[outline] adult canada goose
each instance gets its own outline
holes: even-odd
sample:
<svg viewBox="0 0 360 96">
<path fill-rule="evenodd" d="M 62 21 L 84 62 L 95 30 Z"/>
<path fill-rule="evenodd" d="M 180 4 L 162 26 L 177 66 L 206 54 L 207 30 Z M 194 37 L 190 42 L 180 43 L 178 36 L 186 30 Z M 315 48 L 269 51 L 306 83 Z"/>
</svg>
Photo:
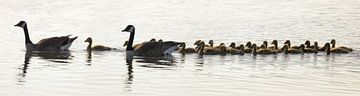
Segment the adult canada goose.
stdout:
<svg viewBox="0 0 360 96">
<path fill-rule="evenodd" d="M 325 46 L 325 51 L 328 56 L 330 53 L 349 53 L 349 51 L 345 49 L 337 47 L 338 48 L 332 48 L 330 47 L 330 43 L 326 43 Z"/>
<path fill-rule="evenodd" d="M 69 38 L 71 35 L 56 37 L 52 37 L 43 39 L 38 42 L 39 43 L 34 44 L 30 39 L 28 31 L 27 24 L 25 21 L 20 21 L 19 23 L 15 25 L 15 26 L 23 28 L 25 36 L 25 42 L 26 50 L 29 51 L 68 51 L 70 46 L 72 45 L 73 41 L 77 39 L 77 37 L 71 38 Z"/>
<path fill-rule="evenodd" d="M 226 47 L 225 46 L 221 46 L 220 49 L 218 49 L 211 47 L 205 47 L 205 42 L 201 41 L 199 44 L 200 50 L 199 48 L 198 54 L 203 55 L 226 55 Z"/>
<path fill-rule="evenodd" d="M 257 45 L 255 44 L 253 44 L 252 47 L 253 48 L 252 52 L 254 55 L 261 54 L 277 54 L 278 52 L 277 51 L 273 51 L 268 49 L 260 48 L 262 49 L 257 49 Z"/>
<path fill-rule="evenodd" d="M 301 48 L 300 49 L 290 48 L 289 47 L 286 43 L 284 46 L 284 53 L 287 54 L 291 53 L 292 54 L 296 54 L 303 53 L 303 48 L 306 46 L 302 45 L 300 46 Z"/>
<path fill-rule="evenodd" d="M 179 52 L 184 54 L 187 53 L 196 53 L 196 49 L 192 48 L 186 48 L 186 44 L 187 43 L 183 42 L 178 46 L 182 48 L 179 49 Z"/>
<path fill-rule="evenodd" d="M 336 42 L 335 39 L 332 39 L 330 43 L 332 44 L 332 47 L 330 48 L 341 48 L 349 51 L 353 51 L 353 49 L 348 47 L 343 46 L 335 47 Z"/>
<path fill-rule="evenodd" d="M 83 42 L 87 42 L 90 44 L 87 46 L 87 50 L 89 51 L 93 50 L 96 51 L 100 51 L 113 50 L 117 50 L 114 48 L 112 48 L 101 45 L 98 45 L 92 46 L 92 39 L 93 38 L 89 37 Z"/>
<path fill-rule="evenodd" d="M 157 42 L 145 42 L 143 43 L 139 46 L 135 48 L 132 46 L 133 44 L 135 33 L 135 28 L 133 25 L 129 25 L 121 32 L 130 32 L 130 34 L 127 46 L 126 51 L 130 52 L 134 52 L 134 55 L 137 56 L 153 57 L 156 56 L 170 56 L 172 52 L 176 50 L 178 45 L 181 43 L 171 41 Z"/>
<path fill-rule="evenodd" d="M 286 44 L 290 47 L 288 48 L 300 49 L 302 47 L 298 46 L 291 46 L 290 40 L 287 40 L 283 43 Z"/>
</svg>

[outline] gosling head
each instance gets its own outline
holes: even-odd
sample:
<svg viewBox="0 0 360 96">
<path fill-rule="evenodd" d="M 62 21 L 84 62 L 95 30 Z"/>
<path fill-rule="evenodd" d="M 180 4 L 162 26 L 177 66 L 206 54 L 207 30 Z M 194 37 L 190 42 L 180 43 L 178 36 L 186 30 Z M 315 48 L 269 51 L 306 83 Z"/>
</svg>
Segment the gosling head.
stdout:
<svg viewBox="0 0 360 96">
<path fill-rule="evenodd" d="M 332 39 L 330 43 L 333 44 L 337 43 L 336 42 L 335 39 Z"/>
<path fill-rule="evenodd" d="M 135 32 L 135 27 L 133 25 L 129 25 L 123 30 L 121 31 L 124 32 L 131 32 L 129 33 L 134 32 Z"/>
<path fill-rule="evenodd" d="M 307 46 L 305 47 L 310 47 L 311 44 L 309 40 L 306 40 L 304 44 Z"/>
<path fill-rule="evenodd" d="M 274 45 L 278 43 L 277 40 L 274 40 L 270 43 L 273 44 L 274 44 Z"/>
<path fill-rule="evenodd" d="M 157 39 L 153 38 L 149 41 L 152 42 L 156 42 L 156 40 Z"/>
<path fill-rule="evenodd" d="M 202 40 L 196 40 L 194 43 L 194 45 L 199 45 L 201 41 Z"/>
<path fill-rule="evenodd" d="M 263 41 L 264 47 L 267 48 L 268 42 L 267 41 Z"/>
<path fill-rule="evenodd" d="M 164 41 L 161 39 L 159 39 L 158 42 L 161 43 Z"/>
<path fill-rule="evenodd" d="M 210 46 L 213 46 L 214 42 L 213 40 L 209 40 L 208 44 L 210 44 Z"/>
<path fill-rule="evenodd" d="M 25 21 L 21 21 L 17 24 L 13 26 L 15 26 L 23 28 L 25 28 L 26 24 L 26 22 Z"/>
<path fill-rule="evenodd" d="M 229 46 L 229 47 L 234 48 L 235 48 L 236 44 L 235 46 L 235 42 L 232 42 Z"/>
<path fill-rule="evenodd" d="M 251 41 L 247 42 L 245 46 L 249 48 L 253 47 L 252 46 L 251 42 L 249 42 Z"/>
</svg>

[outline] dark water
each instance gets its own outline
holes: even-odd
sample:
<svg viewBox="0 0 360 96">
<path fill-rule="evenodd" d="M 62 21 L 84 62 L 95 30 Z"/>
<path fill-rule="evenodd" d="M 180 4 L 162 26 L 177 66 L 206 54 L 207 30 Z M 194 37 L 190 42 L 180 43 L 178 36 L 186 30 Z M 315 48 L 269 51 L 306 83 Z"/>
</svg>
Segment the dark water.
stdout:
<svg viewBox="0 0 360 96">
<path fill-rule="evenodd" d="M 360 30 L 360 3 L 356 0 L 245 0 L 199 0 L 195 1 L 179 0 L 165 1 L 155 0 L 106 0 L 102 1 L 94 0 L 13 0 L 0 3 L 0 30 L 2 34 L 0 40 L 2 45 L 0 59 L 0 95 L 13 96 L 31 96 L 36 95 L 40 96 L 57 95 L 75 96 L 84 95 L 90 96 L 109 95 L 147 95 L 160 96 L 177 95 L 181 96 L 188 95 L 202 96 L 217 95 L 227 96 L 231 95 L 272 96 L 284 95 L 303 96 L 313 95 L 356 96 L 360 94 L 360 53 Z M 250 41 L 260 44 L 264 40 L 270 41 L 276 38 L 280 42 L 290 39 L 293 44 L 300 44 L 306 40 L 317 41 L 322 45 L 332 39 L 336 39 L 339 45 L 352 47 L 356 50 L 348 54 L 340 54 L 326 55 L 322 53 L 317 54 L 289 55 L 280 54 L 274 55 L 259 55 L 255 57 L 251 54 L 218 56 L 200 56 L 196 54 L 182 55 L 178 53 L 173 53 L 173 57 L 155 58 L 147 58 L 135 57 L 130 61 L 126 61 L 126 53 L 122 45 L 129 35 L 119 31 L 129 24 L 135 25 L 137 31 L 135 40 L 136 44 L 156 37 L 165 40 L 185 41 L 189 47 L 194 47 L 191 43 L 198 39 L 207 41 L 213 39 L 217 45 L 223 41 L 227 46 L 230 42 L 243 43 Z M 45 54 L 28 55 L 25 51 L 23 31 L 13 26 L 21 20 L 27 21 L 31 38 L 35 43 L 42 38 L 72 34 L 79 37 L 71 48 L 71 53 L 59 55 Z M 94 43 L 119 48 L 119 51 L 93 52 L 91 58 L 85 50 L 87 45 L 83 42 L 88 37 L 93 37 Z"/>
</svg>

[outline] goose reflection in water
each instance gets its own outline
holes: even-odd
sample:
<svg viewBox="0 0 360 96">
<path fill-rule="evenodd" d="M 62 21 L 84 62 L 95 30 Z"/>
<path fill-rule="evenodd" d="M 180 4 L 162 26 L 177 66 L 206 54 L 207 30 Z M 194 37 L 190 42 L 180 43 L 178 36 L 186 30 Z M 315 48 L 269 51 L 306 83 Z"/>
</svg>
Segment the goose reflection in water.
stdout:
<svg viewBox="0 0 360 96">
<path fill-rule="evenodd" d="M 29 66 L 31 58 L 34 57 L 40 57 L 40 58 L 48 60 L 52 62 L 59 63 L 70 63 L 67 61 L 63 61 L 66 60 L 70 59 L 71 55 L 69 51 L 59 52 L 40 52 L 32 51 L 34 52 L 28 51 L 26 51 L 24 58 L 24 64 L 22 64 L 22 66 L 18 69 L 21 69 L 21 72 L 17 75 L 21 77 L 19 78 L 18 82 L 25 82 L 24 78 L 26 77 L 27 70 Z"/>
<path fill-rule="evenodd" d="M 125 87 L 126 91 L 132 91 L 132 87 L 131 87 L 133 83 L 133 77 L 134 79 L 133 72 L 133 66 L 132 64 L 133 60 L 133 56 L 134 56 L 133 52 L 126 52 L 126 58 L 127 72 L 127 79 L 125 79 L 125 83 L 126 85 Z"/>
</svg>

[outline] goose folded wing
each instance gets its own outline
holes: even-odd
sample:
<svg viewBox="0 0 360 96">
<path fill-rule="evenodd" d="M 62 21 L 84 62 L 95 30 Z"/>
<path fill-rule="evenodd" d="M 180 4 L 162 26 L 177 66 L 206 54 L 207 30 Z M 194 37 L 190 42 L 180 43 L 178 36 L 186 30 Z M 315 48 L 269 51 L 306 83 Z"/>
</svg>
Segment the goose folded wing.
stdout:
<svg viewBox="0 0 360 96">
<path fill-rule="evenodd" d="M 36 47 L 40 49 L 41 50 L 49 50 L 46 48 L 52 48 L 56 49 L 59 48 L 64 45 L 68 43 L 69 39 L 69 36 L 63 36 L 59 37 L 52 37 L 43 39 L 38 42 Z"/>
</svg>

